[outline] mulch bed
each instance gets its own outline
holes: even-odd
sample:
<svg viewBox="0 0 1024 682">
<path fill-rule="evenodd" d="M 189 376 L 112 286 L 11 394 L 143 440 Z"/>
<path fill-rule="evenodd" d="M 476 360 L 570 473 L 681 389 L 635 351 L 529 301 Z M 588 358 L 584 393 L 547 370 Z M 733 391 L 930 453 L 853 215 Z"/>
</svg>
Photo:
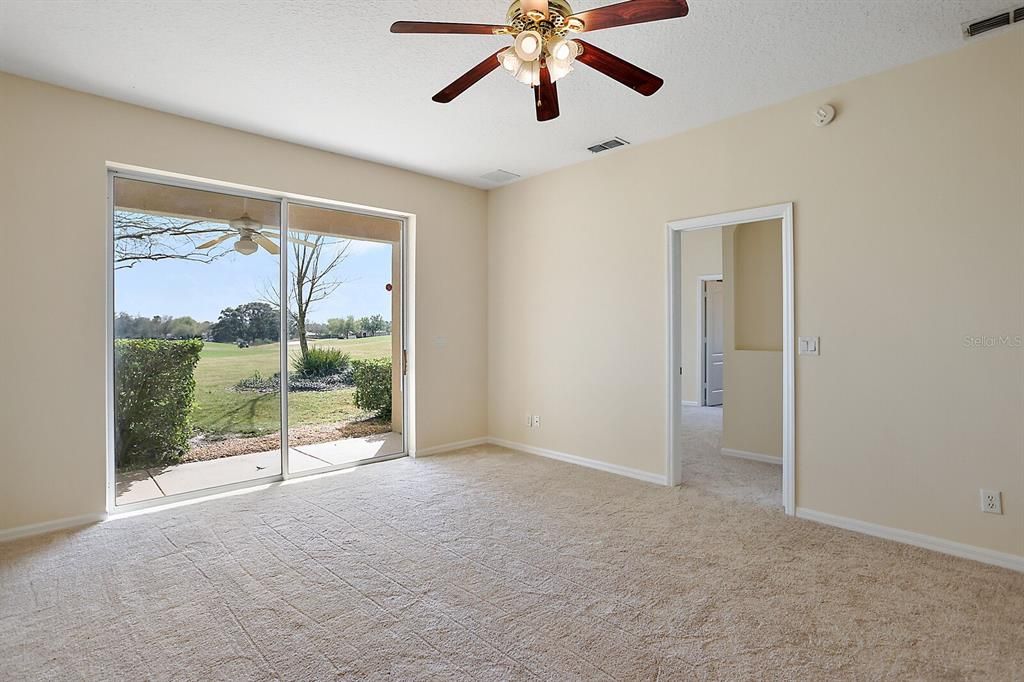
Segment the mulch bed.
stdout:
<svg viewBox="0 0 1024 682">
<path fill-rule="evenodd" d="M 289 445 L 294 446 L 308 445 L 350 438 L 356 438 L 389 432 L 391 428 L 391 421 L 375 417 L 363 420 L 314 425 L 302 425 L 289 428 Z M 211 439 L 201 436 L 191 440 L 191 449 L 182 458 L 183 462 L 203 461 L 273 450 L 280 448 L 280 434 L 276 432 L 260 436 L 250 437 L 234 437 Z"/>
</svg>

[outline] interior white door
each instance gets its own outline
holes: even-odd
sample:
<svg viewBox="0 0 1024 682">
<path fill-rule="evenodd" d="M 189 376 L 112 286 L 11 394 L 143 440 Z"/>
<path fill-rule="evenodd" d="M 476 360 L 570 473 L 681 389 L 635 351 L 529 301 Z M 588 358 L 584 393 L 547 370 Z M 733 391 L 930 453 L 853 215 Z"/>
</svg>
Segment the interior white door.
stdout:
<svg viewBox="0 0 1024 682">
<path fill-rule="evenodd" d="M 704 282 L 704 361 L 705 365 L 704 402 L 705 406 L 722 406 L 724 401 L 724 286 L 722 280 L 714 280 Z"/>
</svg>

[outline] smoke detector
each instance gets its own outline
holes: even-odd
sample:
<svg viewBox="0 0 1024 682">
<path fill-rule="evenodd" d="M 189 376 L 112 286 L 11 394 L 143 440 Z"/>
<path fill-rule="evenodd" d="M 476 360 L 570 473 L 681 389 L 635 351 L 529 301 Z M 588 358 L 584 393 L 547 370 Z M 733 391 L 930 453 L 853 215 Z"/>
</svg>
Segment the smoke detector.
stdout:
<svg viewBox="0 0 1024 682">
<path fill-rule="evenodd" d="M 816 127 L 822 127 L 826 126 L 834 120 L 836 112 L 834 107 L 829 104 L 823 104 L 816 110 L 814 119 Z"/>
</svg>

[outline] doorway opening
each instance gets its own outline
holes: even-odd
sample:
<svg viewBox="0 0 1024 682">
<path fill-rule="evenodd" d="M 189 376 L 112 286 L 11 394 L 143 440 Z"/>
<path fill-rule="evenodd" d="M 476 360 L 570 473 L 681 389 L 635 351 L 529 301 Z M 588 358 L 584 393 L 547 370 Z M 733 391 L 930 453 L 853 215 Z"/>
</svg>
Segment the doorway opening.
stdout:
<svg viewBox="0 0 1024 682">
<path fill-rule="evenodd" d="M 108 289 L 108 511 L 123 511 L 402 456 L 407 453 L 409 326 L 404 315 L 411 287 L 406 286 L 407 215 L 136 170 L 118 168 L 109 171 L 110 285 Z"/>
<path fill-rule="evenodd" d="M 672 222 L 667 227 L 669 274 L 669 310 L 668 471 L 673 484 L 689 483 L 722 495 L 770 507 L 782 507 L 790 514 L 795 513 L 793 339 L 792 204 L 781 205 Z"/>
</svg>

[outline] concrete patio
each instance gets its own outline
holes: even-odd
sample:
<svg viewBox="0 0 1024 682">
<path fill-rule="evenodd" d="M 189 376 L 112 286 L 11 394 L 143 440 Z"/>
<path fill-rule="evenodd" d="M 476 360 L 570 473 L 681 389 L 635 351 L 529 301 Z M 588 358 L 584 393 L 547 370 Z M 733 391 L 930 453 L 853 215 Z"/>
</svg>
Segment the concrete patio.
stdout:
<svg viewBox="0 0 1024 682">
<path fill-rule="evenodd" d="M 122 505 L 281 474 L 280 450 L 268 451 L 204 461 L 184 463 L 167 467 L 146 469 L 116 474 L 116 504 Z M 353 438 L 288 448 L 291 473 L 300 473 L 402 452 L 404 447 L 402 434 L 389 432 L 361 438 Z"/>
</svg>

